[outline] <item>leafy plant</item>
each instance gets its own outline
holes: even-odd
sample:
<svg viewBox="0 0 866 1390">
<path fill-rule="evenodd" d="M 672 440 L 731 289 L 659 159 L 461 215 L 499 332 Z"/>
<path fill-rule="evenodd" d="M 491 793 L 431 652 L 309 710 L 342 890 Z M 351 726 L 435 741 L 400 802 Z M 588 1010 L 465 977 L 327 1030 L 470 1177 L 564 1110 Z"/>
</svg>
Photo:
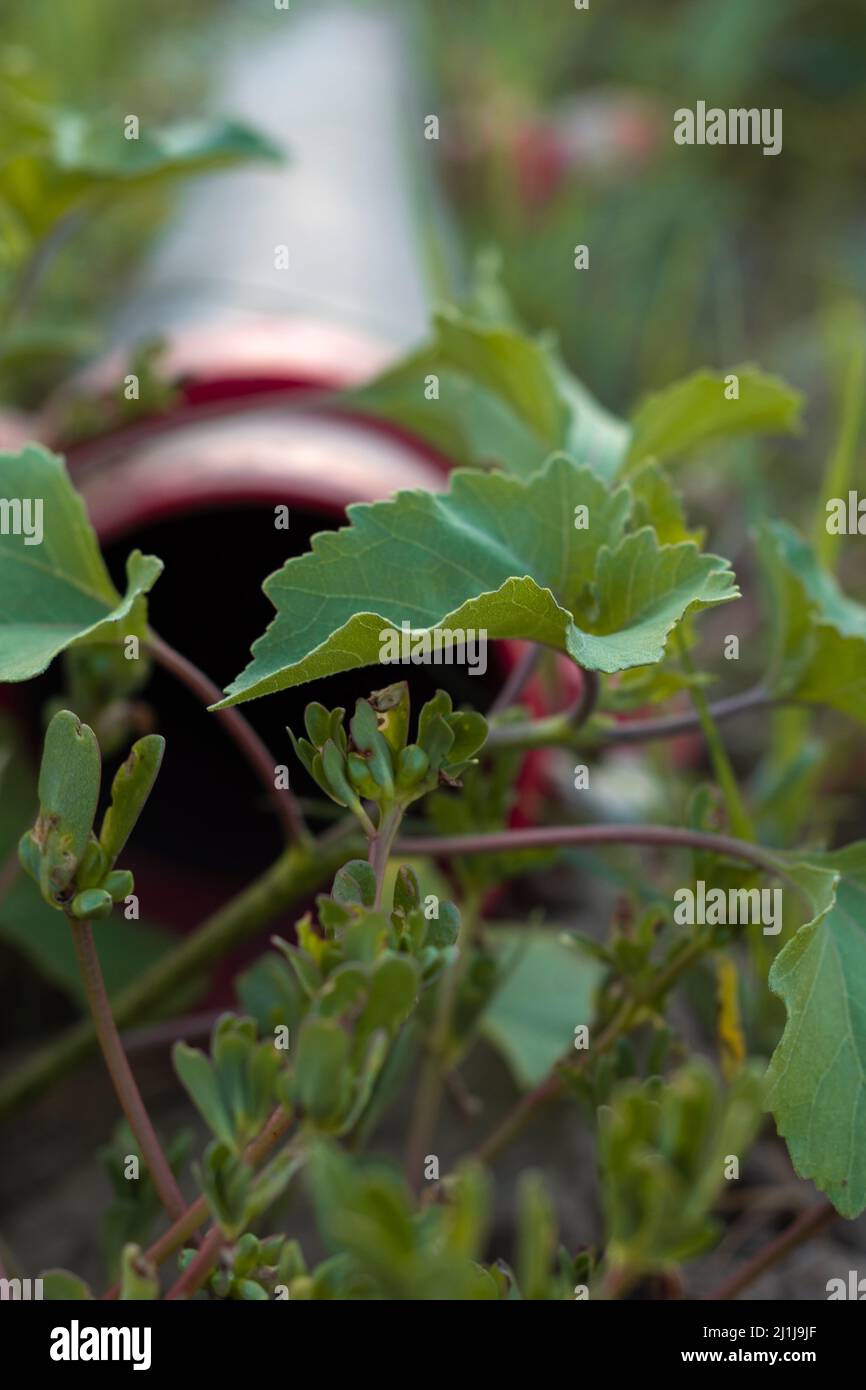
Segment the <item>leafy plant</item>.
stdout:
<svg viewBox="0 0 866 1390">
<path fill-rule="evenodd" d="M 132 552 L 125 595 L 117 592 L 62 459 L 35 445 L 0 456 L 0 495 L 12 520 L 43 499 L 38 528 L 7 524 L 0 539 L 0 678 L 27 682 L 63 656 L 62 693 L 48 704 L 35 819 L 31 802 L 0 829 L 29 877 L 33 931 L 47 915 L 68 930 L 92 1020 L 37 1054 L 0 1087 L 4 1111 L 52 1083 L 99 1042 L 128 1126 L 106 1157 L 115 1190 L 106 1243 L 114 1294 L 125 1299 L 563 1299 L 624 1296 L 661 1278 L 677 1280 L 719 1238 L 722 1191 L 739 1179 L 768 1108 L 799 1172 L 829 1196 L 820 1220 L 866 1209 L 864 845 L 817 845 L 804 781 L 784 838 L 772 834 L 788 764 L 774 745 L 753 777 L 740 784 L 719 724 L 747 711 L 783 725 L 787 706 L 864 723 L 866 609 L 845 593 L 811 546 L 784 522 L 765 524 L 755 542 L 765 582 L 767 665 L 750 691 L 712 703 L 713 641 L 699 646 L 699 622 L 720 613 L 735 628 L 739 593 L 730 564 L 707 550 L 664 466 L 711 439 L 794 426 L 798 400 L 781 382 L 744 368 L 734 396 L 726 374 L 700 373 L 648 400 L 625 423 L 600 412 L 547 343 L 454 310 L 439 317 L 434 343 L 370 388 L 359 403 L 404 424 L 430 370 L 443 374 L 437 429 L 462 460 L 445 493 L 414 492 L 350 508 L 348 528 L 321 535 L 263 585 L 277 616 L 224 696 L 151 627 L 161 561 Z M 135 885 L 125 859 L 175 733 L 138 737 L 116 774 L 100 818 L 102 758 L 129 740 L 131 697 L 146 688 L 152 660 L 190 684 L 253 762 L 287 839 L 269 872 L 109 1000 L 92 922 L 122 938 Z M 236 706 L 308 682 L 362 668 L 407 664 L 452 659 L 469 629 L 528 645 L 484 714 L 439 689 L 414 712 L 412 672 L 358 699 L 351 713 L 310 700 L 301 730 L 286 732 L 301 776 L 338 809 L 330 829 L 315 835 L 273 757 Z M 216 1019 L 206 1049 L 176 1039 L 173 1067 L 206 1139 L 190 1176 L 178 1136 L 165 1149 L 140 1094 L 119 1028 L 150 1016 L 230 949 L 315 893 L 315 902 L 236 979 L 237 1007 Z M 512 1250 L 490 1249 L 494 1161 L 558 1097 L 594 1130 L 604 1230 L 599 1249 L 575 1242 L 541 1171 L 524 1173 L 516 1200 Z M 620 745 L 660 742 L 684 731 L 702 735 L 711 773 L 663 764 L 662 819 L 592 818 L 592 789 Z M 487 1046 L 502 1054 L 519 1093 L 514 1106 L 453 1161 L 441 1143 L 440 1107 L 447 1088 L 473 1125 L 485 1100 L 469 1093 L 461 1069 Z M 620 887 L 608 924 L 525 907 L 546 882 L 576 872 Z M 104 176 L 112 148 L 75 124 L 55 139 L 81 174 Z M 393 1109 L 408 1111 L 404 1171 L 371 1150 Z M 547 757 L 546 805 L 514 821 L 536 752 Z M 310 1264 L 291 1223 L 302 1206 L 327 1255 Z M 47 1297 L 91 1297 L 74 1274 L 46 1272 Z M 701 1057 L 691 1057 L 682 1032 L 683 1001 L 693 1004 Z M 124 1193 L 128 1158 L 146 1166 L 148 1187 Z M 141 176 L 166 154 L 160 141 L 142 155 Z M 656 851 L 636 877 L 629 847 Z M 171 1224 L 154 1239 L 158 1200 Z"/>
</svg>

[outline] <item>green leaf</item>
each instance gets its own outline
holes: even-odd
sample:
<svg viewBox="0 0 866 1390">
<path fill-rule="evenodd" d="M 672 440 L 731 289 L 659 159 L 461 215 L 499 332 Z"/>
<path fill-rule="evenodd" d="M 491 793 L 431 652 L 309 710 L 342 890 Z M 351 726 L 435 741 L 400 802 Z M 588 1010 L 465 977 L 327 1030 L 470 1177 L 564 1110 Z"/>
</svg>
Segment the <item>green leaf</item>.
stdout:
<svg viewBox="0 0 866 1390">
<path fill-rule="evenodd" d="M 634 519 L 636 526 L 648 525 L 653 527 L 661 544 L 675 544 L 685 541 L 692 541 L 700 547 L 703 539 L 703 532 L 699 530 L 690 530 L 687 524 L 681 498 L 665 471 L 653 463 L 648 461 L 629 478 L 629 484 L 635 500 Z"/>
<path fill-rule="evenodd" d="M 784 1000 L 788 1016 L 785 1032 L 771 1059 L 767 1075 L 766 1103 L 787 1143 L 796 1172 L 813 1180 L 843 1216 L 853 1218 L 866 1208 L 866 977 L 866 841 L 836 852 L 779 856 L 780 862 L 808 895 L 816 914 L 778 954 L 769 973 L 769 987 Z"/>
<path fill-rule="evenodd" d="M 376 879 L 374 871 L 368 862 L 363 860 L 351 860 L 338 871 L 333 882 L 332 897 L 338 902 L 345 904 L 354 904 L 372 909 L 375 899 L 376 891 Z"/>
<path fill-rule="evenodd" d="M 651 458 L 660 461 L 676 457 L 695 447 L 720 438 L 746 434 L 794 432 L 798 429 L 802 397 L 778 378 L 765 374 L 753 366 L 743 365 L 723 374 L 703 370 L 646 398 L 632 418 L 632 437 L 626 460 L 627 472 L 644 459 Z M 735 374 L 739 380 L 739 395 L 737 399 L 726 398 L 726 378 Z"/>
<path fill-rule="evenodd" d="M 165 747 L 165 739 L 158 735 L 147 735 L 135 743 L 113 779 L 110 805 L 104 817 L 100 833 L 100 843 L 110 866 L 114 864 L 125 846 L 155 783 L 161 764 Z"/>
<path fill-rule="evenodd" d="M 28 445 L 18 453 L 0 453 L 0 496 L 8 506 L 21 506 L 22 532 L 0 530 L 0 681 L 21 682 L 42 673 L 59 653 L 77 641 L 106 642 L 130 635 L 145 636 L 146 610 L 144 598 L 162 571 L 162 561 L 134 550 L 127 560 L 127 589 L 121 598 L 107 571 L 82 502 L 70 484 L 63 460 L 37 445 Z M 30 545 L 28 541 L 39 536 L 41 514 L 41 543 Z"/>
<path fill-rule="evenodd" d="M 624 536 L 630 498 L 627 488 L 609 493 L 590 470 L 558 457 L 525 483 L 505 475 L 462 471 L 452 474 L 449 493 L 403 492 L 388 502 L 350 506 L 351 527 L 313 537 L 311 552 L 291 560 L 263 585 L 278 614 L 263 637 L 253 645 L 253 662 L 229 687 L 218 709 L 331 674 L 378 662 L 386 639 L 399 646 L 404 621 L 421 640 L 451 642 L 454 629 L 484 629 L 490 638 L 525 637 L 566 653 L 583 666 L 611 672 L 660 660 L 668 634 L 687 611 L 735 598 L 739 595 L 726 562 L 687 544 L 660 548 L 651 529 Z M 574 526 L 583 516 L 587 507 L 589 525 Z"/>
<path fill-rule="evenodd" d="M 52 903 L 69 887 L 88 845 L 98 800 L 101 776 L 101 755 L 94 732 L 70 711 L 59 711 L 52 719 L 46 732 L 38 785 L 40 809 L 34 829 L 25 835 L 22 856 L 27 867 L 38 865 L 38 881 L 43 898 Z"/>
<path fill-rule="evenodd" d="M 203 1163 L 198 1174 L 202 1191 L 218 1224 L 230 1238 L 236 1238 L 243 1230 L 247 1221 L 254 1171 L 226 1144 L 218 1140 L 213 1140 L 205 1151 Z"/>
<path fill-rule="evenodd" d="M 481 1028 L 485 1036 L 502 1052 L 519 1084 L 527 1089 L 539 1083 L 573 1045 L 575 1027 L 592 1021 L 594 992 L 604 971 L 601 965 L 578 954 L 559 939 L 559 933 L 530 927 L 496 928 L 490 935 L 504 971 L 504 981 L 484 1015 Z"/>
<path fill-rule="evenodd" d="M 149 127 L 145 121 L 141 123 L 137 138 L 126 138 L 124 119 L 73 111 L 57 111 L 50 118 L 51 157 L 58 171 L 87 176 L 90 180 L 131 182 L 202 173 L 254 159 L 280 162 L 284 155 L 275 145 L 243 124 L 223 119 L 186 122 L 164 127 Z"/>
<path fill-rule="evenodd" d="M 0 901 L 0 938 L 29 959 L 37 970 L 77 1001 L 84 1002 L 83 986 L 67 922 L 63 916 L 47 904 L 28 877 L 20 874 Z M 143 974 L 171 945 L 171 937 L 140 921 L 124 921 L 120 932 L 111 924 L 95 923 L 93 929 L 108 993 L 113 996 Z M 10 721 L 0 719 L 0 863 L 4 862 L 19 838 L 22 825 L 32 817 L 37 797 L 33 771 L 26 756 L 22 734 Z"/>
<path fill-rule="evenodd" d="M 522 1175 L 519 1187 L 517 1231 L 517 1279 L 524 1298 L 528 1300 L 545 1299 L 549 1288 L 557 1243 L 557 1223 L 553 1204 L 540 1174 L 530 1171 Z"/>
<path fill-rule="evenodd" d="M 378 1029 L 384 1029 L 392 1035 L 409 1014 L 417 998 L 420 983 L 418 966 L 409 956 L 386 952 L 373 966 L 370 976 L 369 998 L 357 1025 L 357 1037 L 365 1039 Z"/>
<path fill-rule="evenodd" d="M 172 1051 L 173 1063 L 178 1076 L 196 1107 L 214 1134 L 230 1148 L 235 1149 L 235 1139 L 232 1125 L 224 1105 L 217 1075 L 211 1060 L 200 1050 L 192 1048 L 184 1042 L 177 1042 Z"/>
<path fill-rule="evenodd" d="M 124 1301 L 148 1301 L 158 1299 L 160 1295 L 160 1282 L 156 1267 L 147 1257 L 140 1245 L 130 1242 L 122 1249 L 119 1300 Z"/>
<path fill-rule="evenodd" d="M 428 441 L 456 463 L 472 466 L 496 465 L 524 478 L 538 469 L 553 451 L 567 450 L 607 480 L 613 477 L 624 455 L 629 433 L 627 425 L 606 411 L 567 370 L 549 340 L 532 338 L 510 324 L 486 322 L 449 306 L 434 317 L 432 342 L 364 389 L 345 398 L 351 407 L 382 415 Z M 438 377 L 438 398 L 425 395 L 430 376 Z"/>
<path fill-rule="evenodd" d="M 598 1111 L 598 1155 L 606 1234 L 606 1259 L 612 1270 L 627 1271 L 632 1277 L 691 1258 L 712 1243 L 718 1233 L 711 1214 L 725 1180 L 725 1161 L 730 1154 L 743 1158 L 760 1124 L 760 1078 L 756 1070 L 745 1066 L 728 1088 L 722 1088 L 706 1062 L 700 1059 L 667 1076 L 621 1082 L 613 1091 L 610 1103 Z"/>
<path fill-rule="evenodd" d="M 760 539 L 760 553 L 770 575 L 775 648 L 766 682 L 773 694 L 792 700 L 829 705 L 866 724 L 866 607 L 845 596 L 832 575 L 821 568 L 812 548 L 785 522 L 765 523 Z"/>
<path fill-rule="evenodd" d="M 81 1301 L 92 1300 L 94 1296 L 85 1281 L 75 1274 L 63 1269 L 56 1268 L 43 1271 L 41 1275 L 43 1286 L 43 1298 L 48 1301 Z"/>
<path fill-rule="evenodd" d="M 304 1112 L 315 1120 L 326 1123 L 336 1117 L 347 1098 L 350 1081 L 349 1062 L 350 1040 L 343 1028 L 330 1020 L 312 1017 L 306 1021 L 301 1030 L 296 1061 L 296 1098 Z"/>
</svg>

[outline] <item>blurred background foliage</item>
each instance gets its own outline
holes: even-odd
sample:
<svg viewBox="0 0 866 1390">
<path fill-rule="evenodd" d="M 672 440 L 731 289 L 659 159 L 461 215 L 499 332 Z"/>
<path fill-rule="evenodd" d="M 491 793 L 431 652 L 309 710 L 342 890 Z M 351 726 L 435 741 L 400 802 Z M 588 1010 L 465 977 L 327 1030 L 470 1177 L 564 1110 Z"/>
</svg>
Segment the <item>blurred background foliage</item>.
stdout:
<svg viewBox="0 0 866 1390">
<path fill-rule="evenodd" d="M 810 407 L 808 441 L 785 449 L 783 468 L 808 477 L 833 444 L 845 361 L 863 322 L 851 309 L 866 287 L 864 152 L 860 135 L 866 116 L 866 57 L 859 0 L 761 0 L 654 0 L 627 0 L 577 11 L 564 0 L 405 0 L 390 6 L 406 26 L 413 84 L 420 111 L 439 114 L 441 140 L 419 145 L 415 124 L 406 120 L 407 177 L 418 190 L 420 244 L 434 300 L 465 294 L 478 251 L 500 247 L 504 285 L 526 326 L 556 331 L 570 365 L 608 407 L 625 414 L 641 395 L 701 365 L 757 360 L 806 389 Z M 153 125 L 205 111 L 226 45 L 257 37 L 275 19 L 270 0 L 153 0 L 146 6 L 118 5 L 111 0 L 2 0 L 0 56 L 0 292 L 6 300 L 16 270 L 5 207 L 16 132 L 2 129 L 11 98 L 25 97 L 95 115 L 135 113 Z M 99 332 L 170 206 L 171 189 L 157 184 L 115 201 L 71 238 L 43 280 L 29 332 L 64 325 L 51 350 L 1 374 L 0 401 L 34 406 L 77 359 L 98 349 Z M 782 107 L 784 142 L 781 157 L 765 157 L 757 147 L 679 147 L 672 140 L 672 112 L 699 99 L 710 105 Z M 754 476 L 754 445 L 733 450 L 734 478 L 744 486 L 748 516 L 759 514 L 767 486 Z M 448 209 L 455 243 L 445 248 L 425 217 L 433 183 Z M 574 270 L 576 244 L 590 247 L 590 269 Z M 281 22 L 305 11 L 299 0 Z"/>
</svg>

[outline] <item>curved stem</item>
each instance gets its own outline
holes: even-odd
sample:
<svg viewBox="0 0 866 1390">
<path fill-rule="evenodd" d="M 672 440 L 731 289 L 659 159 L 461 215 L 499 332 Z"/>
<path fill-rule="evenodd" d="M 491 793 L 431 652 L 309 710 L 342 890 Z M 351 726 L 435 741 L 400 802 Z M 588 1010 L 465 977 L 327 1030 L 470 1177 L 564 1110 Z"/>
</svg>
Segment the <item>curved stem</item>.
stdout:
<svg viewBox="0 0 866 1390">
<path fill-rule="evenodd" d="M 526 686 L 532 678 L 541 657 L 541 646 L 531 642 L 515 663 L 497 694 L 489 706 L 486 716 L 489 719 L 517 703 Z"/>
<path fill-rule="evenodd" d="M 118 1099 L 140 1149 L 161 1202 L 172 1219 L 178 1220 L 186 1210 L 186 1204 L 163 1152 L 133 1075 L 117 1029 L 108 998 L 90 924 L 69 918 L 73 941 L 81 975 L 99 1043 Z"/>
<path fill-rule="evenodd" d="M 155 962 L 138 979 L 118 993 L 112 1002 L 118 1026 L 126 1028 L 146 1017 L 190 979 L 201 975 L 224 955 L 272 921 L 293 902 L 310 894 L 332 878 L 339 866 L 358 854 L 359 842 L 335 834 L 318 841 L 313 850 L 294 847 L 288 850 L 261 876 Z M 0 1117 L 38 1095 L 88 1057 L 97 1039 L 92 1021 L 86 1018 L 47 1043 L 0 1082 Z"/>
<path fill-rule="evenodd" d="M 782 872 L 773 854 L 760 846 L 730 836 L 657 825 L 617 825 L 561 826 L 506 830 L 469 835 L 433 837 L 420 836 L 398 841 L 396 848 L 399 853 L 429 855 L 440 857 L 479 853 L 495 853 L 537 848 L 627 844 L 657 847 L 682 847 L 729 856 L 778 875 Z"/>
<path fill-rule="evenodd" d="M 244 716 L 234 706 L 214 712 L 263 785 L 288 839 L 309 844 L 312 838 L 296 799 L 289 788 L 278 788 L 275 783 L 276 763 L 266 745 Z M 209 677 L 151 629 L 146 640 L 155 660 L 182 683 L 208 707 L 223 699 L 223 693 Z"/>
<path fill-rule="evenodd" d="M 700 722 L 696 711 L 692 710 L 682 714 L 647 720 L 623 721 L 605 732 L 605 742 L 641 742 L 670 737 L 697 729 Z M 748 691 L 709 704 L 709 713 L 715 722 L 722 722 L 748 712 L 795 702 L 790 702 L 772 697 L 760 684 Z"/>
<path fill-rule="evenodd" d="M 784 1231 L 765 1246 L 707 1296 L 707 1300 L 725 1300 L 732 1299 L 754 1282 L 766 1271 L 791 1251 L 829 1225 L 838 1215 L 831 1202 L 826 1201 L 816 1204 L 803 1213 Z"/>
<path fill-rule="evenodd" d="M 580 746 L 585 742 L 576 735 L 585 718 L 576 721 L 582 711 L 579 699 L 575 704 L 560 713 L 535 720 L 495 726 L 490 730 L 486 748 L 528 748 L 552 746 Z M 593 726 L 593 737 L 600 745 L 644 742 L 668 738 L 700 728 L 700 720 L 695 709 L 679 714 L 657 718 L 618 721 L 602 728 Z M 714 721 L 720 722 L 754 710 L 801 702 L 772 697 L 761 685 L 752 690 L 711 703 L 708 711 Z"/>
</svg>

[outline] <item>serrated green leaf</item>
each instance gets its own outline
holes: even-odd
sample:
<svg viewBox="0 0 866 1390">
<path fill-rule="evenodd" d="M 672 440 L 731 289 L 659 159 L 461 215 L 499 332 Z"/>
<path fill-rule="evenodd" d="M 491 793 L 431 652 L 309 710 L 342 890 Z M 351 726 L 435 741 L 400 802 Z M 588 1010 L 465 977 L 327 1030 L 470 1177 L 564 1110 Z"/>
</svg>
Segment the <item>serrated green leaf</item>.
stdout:
<svg viewBox="0 0 866 1390">
<path fill-rule="evenodd" d="M 786 871 L 806 891 L 816 914 L 778 954 L 769 973 L 769 987 L 784 1000 L 788 1016 L 786 1029 L 771 1059 L 767 1075 L 766 1103 L 787 1143 L 795 1170 L 825 1192 L 841 1214 L 852 1218 L 866 1208 L 866 976 L 866 843 L 862 842 L 836 852 L 778 856 Z"/>
<path fill-rule="evenodd" d="M 647 462 L 630 477 L 629 484 L 634 497 L 634 521 L 637 526 L 648 525 L 653 527 L 661 544 L 675 544 L 685 541 L 692 541 L 699 546 L 703 543 L 703 530 L 689 530 L 686 520 L 681 497 L 663 469 L 651 462 Z"/>
<path fill-rule="evenodd" d="M 566 369 L 549 340 L 532 338 L 511 324 L 488 322 L 449 306 L 434 317 L 432 342 L 367 387 L 346 397 L 351 407 L 382 415 L 431 443 L 456 463 L 473 466 L 498 466 L 524 478 L 539 469 L 551 453 L 561 449 L 572 453 L 604 479 L 612 479 L 624 455 L 629 435 L 628 426 L 604 409 Z M 425 394 L 430 376 L 438 378 L 438 395 Z"/>
<path fill-rule="evenodd" d="M 845 596 L 830 573 L 822 569 L 811 547 L 784 521 L 766 523 L 760 537 L 760 552 L 771 579 L 775 649 L 766 683 L 773 694 L 788 699 L 831 706 L 866 724 L 866 607 Z"/>
<path fill-rule="evenodd" d="M 649 528 L 629 537 L 623 534 L 629 506 L 628 489 L 609 492 L 590 471 L 558 457 L 526 483 L 501 474 L 453 473 L 449 493 L 401 492 L 393 501 L 349 507 L 350 527 L 314 537 L 310 553 L 291 560 L 264 583 L 278 615 L 253 648 L 253 662 L 229 687 L 218 709 L 336 672 L 377 663 L 386 635 L 399 642 L 404 621 L 418 634 L 437 629 L 443 644 L 450 644 L 455 629 L 485 629 L 489 638 L 523 637 L 565 652 L 582 665 L 609 672 L 660 660 L 668 634 L 687 610 L 732 599 L 738 595 L 727 563 L 688 544 L 660 548 Z M 575 528 L 575 509 L 588 507 L 589 527 Z"/>
<path fill-rule="evenodd" d="M 658 461 L 674 458 L 695 447 L 722 437 L 763 433 L 790 433 L 798 428 L 802 397 L 778 378 L 765 374 L 753 366 L 742 365 L 722 374 L 703 370 L 648 397 L 639 407 L 632 419 L 632 436 L 625 462 L 626 473 L 645 459 L 652 458 Z M 735 374 L 739 381 L 738 399 L 727 399 L 725 378 Z"/>
<path fill-rule="evenodd" d="M 117 640 L 129 634 L 145 636 L 146 610 L 144 598 L 162 571 L 162 561 L 133 550 L 127 561 L 127 587 L 123 598 L 116 590 L 107 571 L 82 502 L 70 484 L 63 461 L 40 446 L 30 444 L 18 453 L 0 453 L 0 498 L 31 505 L 31 522 L 37 517 L 33 505 L 41 503 L 42 543 L 27 545 L 28 536 L 0 530 L 0 681 L 21 682 L 42 673 L 58 654 L 73 643 Z M 38 534 L 31 523 L 31 535 Z"/>
</svg>

